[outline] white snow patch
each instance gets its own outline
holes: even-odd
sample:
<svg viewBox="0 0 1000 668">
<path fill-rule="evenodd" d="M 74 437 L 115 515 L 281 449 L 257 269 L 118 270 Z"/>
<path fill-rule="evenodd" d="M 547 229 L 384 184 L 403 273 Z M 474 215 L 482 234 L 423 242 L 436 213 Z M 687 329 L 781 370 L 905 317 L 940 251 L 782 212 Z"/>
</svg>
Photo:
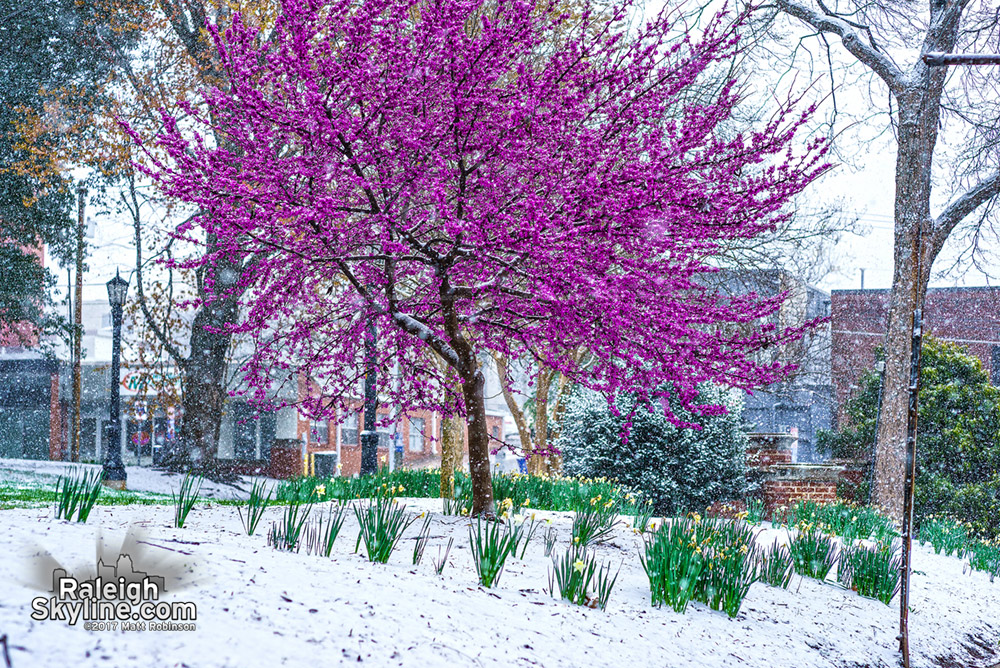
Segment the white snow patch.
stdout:
<svg viewBox="0 0 1000 668">
<path fill-rule="evenodd" d="M 0 570 L 0 629 L 9 636 L 13 667 L 84 666 L 135 668 L 150 666 L 196 666 L 200 668 L 298 666 L 342 664 L 378 666 L 627 666 L 803 668 L 897 665 L 898 598 L 890 607 L 839 588 L 795 576 L 788 592 L 754 583 L 736 620 L 694 602 L 685 614 L 650 607 L 648 584 L 638 559 L 641 541 L 629 528 L 621 527 L 611 542 L 596 548 L 601 559 L 624 564 L 606 612 L 574 606 L 545 594 L 550 560 L 543 555 L 542 524 L 522 560 L 510 558 L 496 588 L 488 590 L 478 587 L 469 551 L 469 519 L 441 515 L 438 499 L 403 499 L 409 511 L 433 510 L 431 536 L 422 565 L 411 565 L 412 546 L 421 521 L 411 526 L 387 565 L 372 564 L 353 550 L 359 527 L 350 512 L 331 558 L 277 552 L 266 546 L 266 528 L 281 512 L 270 508 L 255 536 L 245 536 L 234 507 L 198 504 L 184 529 L 172 528 L 173 506 L 98 506 L 86 525 L 53 520 L 51 508 L 0 510 L 0 543 L 6 547 Z M 193 568 L 194 585 L 168 594 L 164 600 L 193 601 L 199 606 L 196 632 L 92 632 L 57 621 L 31 621 L 31 598 L 47 594 L 26 586 L 26 571 L 43 547 L 68 568 L 92 566 L 97 527 L 114 547 L 132 525 L 140 525 L 151 547 L 145 557 L 180 560 Z M 972 633 L 995 645 L 1000 637 L 1000 582 L 991 585 L 986 574 L 962 574 L 962 561 L 915 548 L 911 624 L 913 666 L 931 668 L 939 656 L 954 656 L 962 666 L 989 665 L 998 659 L 973 661 L 963 647 Z M 570 544 L 571 513 L 538 512 L 536 517 L 557 527 L 560 551 Z M 451 536 L 456 541 L 442 578 L 434 574 L 432 561 Z M 768 545 L 779 532 L 766 528 L 759 539 Z"/>
</svg>

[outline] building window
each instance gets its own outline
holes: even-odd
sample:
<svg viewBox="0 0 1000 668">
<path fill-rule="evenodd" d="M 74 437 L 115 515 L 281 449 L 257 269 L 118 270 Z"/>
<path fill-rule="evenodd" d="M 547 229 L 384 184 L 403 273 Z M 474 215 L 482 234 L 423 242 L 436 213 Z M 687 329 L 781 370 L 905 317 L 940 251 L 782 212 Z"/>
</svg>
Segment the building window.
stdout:
<svg viewBox="0 0 1000 668">
<path fill-rule="evenodd" d="M 326 445 L 329 439 L 329 424 L 327 420 L 310 420 L 310 430 L 309 441 L 315 444 Z"/>
<path fill-rule="evenodd" d="M 425 420 L 421 418 L 410 418 L 409 445 L 410 452 L 422 452 L 424 448 L 424 438 Z"/>
<path fill-rule="evenodd" d="M 355 411 L 347 414 L 341 428 L 341 441 L 342 445 L 353 446 L 357 446 L 359 442 L 358 419 L 358 415 Z"/>
<path fill-rule="evenodd" d="M 500 427 L 498 426 L 493 426 L 492 429 L 492 435 L 495 440 L 500 440 Z"/>
<path fill-rule="evenodd" d="M 392 433 L 389 425 L 377 425 L 376 430 L 378 437 L 378 448 L 390 448 L 392 445 Z"/>
</svg>

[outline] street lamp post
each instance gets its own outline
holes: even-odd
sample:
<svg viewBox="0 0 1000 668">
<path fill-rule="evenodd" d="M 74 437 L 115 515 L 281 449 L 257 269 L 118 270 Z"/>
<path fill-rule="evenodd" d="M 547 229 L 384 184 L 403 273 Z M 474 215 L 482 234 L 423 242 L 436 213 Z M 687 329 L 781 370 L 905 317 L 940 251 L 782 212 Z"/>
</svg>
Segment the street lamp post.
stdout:
<svg viewBox="0 0 1000 668">
<path fill-rule="evenodd" d="M 111 307 L 113 323 L 113 336 L 111 382 L 110 421 L 106 434 L 108 446 L 104 448 L 103 459 L 103 482 L 106 486 L 121 490 L 125 490 L 127 475 L 122 461 L 121 444 L 121 416 L 120 381 L 121 329 L 124 304 L 129 283 L 120 277 L 116 269 L 116 276 L 107 282 L 108 296 Z"/>
<path fill-rule="evenodd" d="M 374 319 L 369 323 L 365 343 L 365 372 L 364 395 L 364 423 L 360 438 L 361 444 L 361 463 L 360 470 L 361 476 L 376 473 L 378 468 L 377 460 L 378 436 L 376 424 L 377 416 L 377 395 L 376 342 L 377 334 Z"/>
</svg>

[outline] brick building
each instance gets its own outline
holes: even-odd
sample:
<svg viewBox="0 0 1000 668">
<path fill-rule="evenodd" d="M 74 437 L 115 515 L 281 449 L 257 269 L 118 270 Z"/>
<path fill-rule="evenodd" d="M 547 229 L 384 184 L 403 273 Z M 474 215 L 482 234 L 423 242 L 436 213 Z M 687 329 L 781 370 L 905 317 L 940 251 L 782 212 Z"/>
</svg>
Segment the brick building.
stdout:
<svg viewBox="0 0 1000 668">
<path fill-rule="evenodd" d="M 836 290 L 831 293 L 832 376 L 839 419 L 843 419 L 844 406 L 858 388 L 862 374 L 875 368 L 875 350 L 883 344 L 887 323 L 888 304 L 890 293 L 889 289 L 867 289 L 863 290 Z M 963 346 L 982 361 L 994 384 L 1000 384 L 1000 287 L 965 287 L 961 288 L 928 288 L 923 317 L 924 333 Z"/>
<path fill-rule="evenodd" d="M 378 455 L 381 465 L 389 464 L 389 456 L 393 456 L 392 467 L 413 468 L 428 468 L 440 466 L 440 444 L 442 436 L 442 418 L 435 413 L 424 411 L 414 411 L 400 417 L 394 424 L 377 425 L 379 440 Z M 359 401 L 352 405 L 353 411 L 337 420 L 312 421 L 300 413 L 298 418 L 297 440 L 304 445 L 307 455 L 333 455 L 332 462 L 341 464 L 340 474 L 349 476 L 360 473 L 361 455 L 360 436 L 363 425 L 363 404 Z M 496 448 L 503 437 L 503 416 L 487 414 L 487 427 Z M 388 410 L 378 410 L 378 421 L 383 420 L 389 416 Z M 465 443 L 466 463 L 468 455 L 467 437 Z"/>
</svg>

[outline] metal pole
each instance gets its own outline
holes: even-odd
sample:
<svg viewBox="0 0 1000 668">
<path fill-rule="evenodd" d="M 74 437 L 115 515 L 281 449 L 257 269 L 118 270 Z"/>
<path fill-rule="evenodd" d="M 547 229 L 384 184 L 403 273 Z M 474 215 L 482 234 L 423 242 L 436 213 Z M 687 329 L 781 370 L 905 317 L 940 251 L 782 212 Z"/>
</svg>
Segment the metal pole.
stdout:
<svg viewBox="0 0 1000 668">
<path fill-rule="evenodd" d="M 912 267 L 914 274 L 911 297 L 913 301 L 910 377 L 907 429 L 902 528 L 902 544 L 900 606 L 900 633 L 899 638 L 904 668 L 910 668 L 908 621 L 912 548 L 913 502 L 916 461 L 916 443 L 922 335 L 922 312 L 919 301 L 922 272 L 922 231 L 927 221 L 921 220 L 914 236 Z M 948 54 L 935 52 L 924 54 L 922 60 L 929 67 L 956 65 L 1000 64 L 1000 54 Z"/>
<path fill-rule="evenodd" d="M 74 315 L 73 302 L 73 293 L 72 270 L 67 266 L 67 321 L 70 325 L 69 334 L 69 359 L 71 377 L 70 382 L 72 394 L 72 368 L 74 361 L 73 356 L 75 348 L 74 341 L 76 332 L 74 327 L 72 327 Z M 72 414 L 71 414 L 73 403 L 71 395 L 68 409 L 69 413 L 69 420 L 66 432 L 66 437 L 63 443 L 63 458 L 67 461 L 72 461 Z M 62 394 L 61 388 L 59 393 Z"/>
<path fill-rule="evenodd" d="M 953 54 L 937 52 L 930 52 L 922 56 L 923 63 L 931 67 L 935 67 L 955 65 L 981 65 L 1000 64 L 1000 54 Z"/>
<path fill-rule="evenodd" d="M 81 185 L 78 190 L 78 222 L 77 226 L 75 304 L 73 328 L 74 333 L 73 342 L 73 385 L 72 389 L 73 411 L 73 419 L 71 432 L 71 460 L 79 463 L 81 428 L 82 343 L 83 328 L 82 323 L 83 258 L 84 252 L 84 212 L 87 189 Z"/>
<path fill-rule="evenodd" d="M 902 545 L 900 603 L 900 648 L 903 659 L 904 668 L 909 668 L 910 664 L 908 621 L 912 551 L 912 536 L 913 502 L 916 461 L 916 444 L 922 336 L 922 310 L 919 303 L 922 253 L 922 234 L 924 223 L 922 220 L 914 236 L 913 249 L 914 272 L 916 279 L 913 283 L 911 298 L 913 302 L 910 376 L 905 463 L 902 528 Z"/>
<path fill-rule="evenodd" d="M 365 344 L 365 358 L 364 415 L 364 428 L 361 434 L 361 475 L 373 474 L 377 472 L 377 464 L 378 435 L 376 429 L 376 407 L 377 403 L 376 374 L 376 342 L 377 332 L 373 318 L 369 324 Z"/>
</svg>

